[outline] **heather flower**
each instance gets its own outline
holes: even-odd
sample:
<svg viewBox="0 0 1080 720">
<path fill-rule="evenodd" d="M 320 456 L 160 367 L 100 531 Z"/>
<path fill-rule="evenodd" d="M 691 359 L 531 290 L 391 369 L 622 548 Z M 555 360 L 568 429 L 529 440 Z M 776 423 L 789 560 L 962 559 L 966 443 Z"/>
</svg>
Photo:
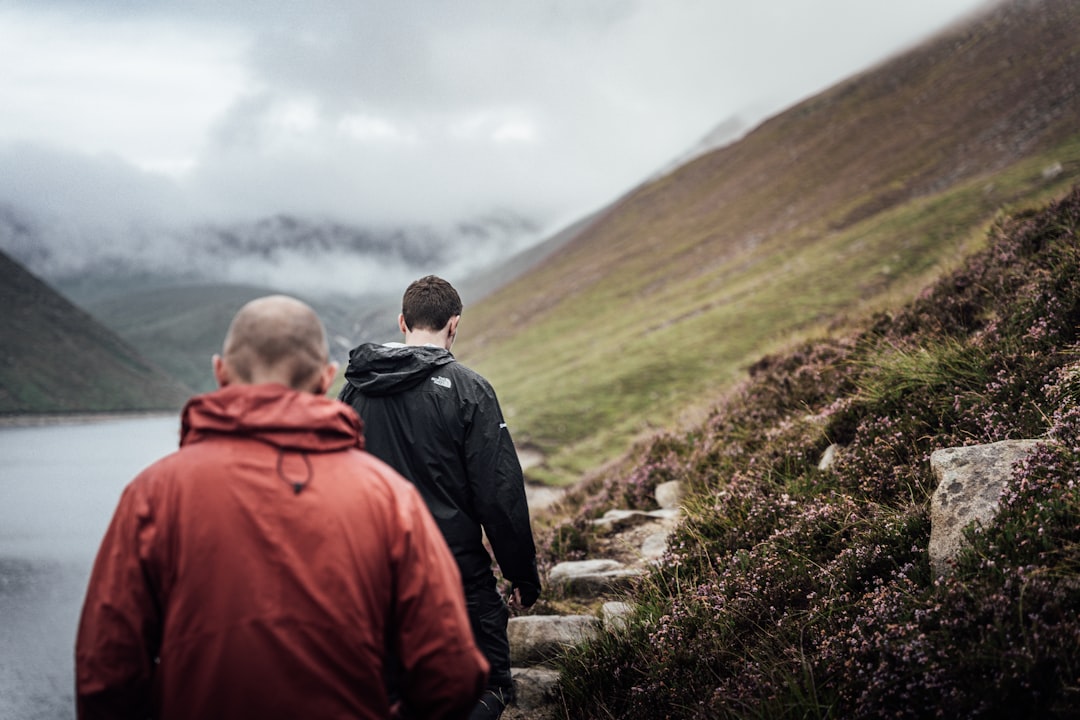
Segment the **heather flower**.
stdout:
<svg viewBox="0 0 1080 720">
<path fill-rule="evenodd" d="M 761 360 L 702 426 L 683 438 L 663 437 L 605 491 L 614 501 L 624 480 L 628 497 L 644 503 L 650 485 L 676 476 L 692 488 L 686 518 L 638 594 L 643 619 L 624 633 L 568 654 L 563 683 L 569 716 L 654 718 L 879 717 L 1077 717 L 1080 697 L 1080 365 L 1076 362 L 1080 321 L 1080 188 L 1051 209 L 1000 221 L 991 231 L 987 248 L 893 315 L 879 315 L 853 337 L 809 343 Z M 1005 487 L 994 522 L 968 529 L 968 545 L 948 578 L 933 575 L 928 562 L 929 502 L 935 485 L 927 462 L 933 449 L 1013 438 L 1043 438 L 1048 440 L 1017 466 Z M 817 469 L 817 458 L 830 443 L 841 448 L 828 472 Z"/>
</svg>

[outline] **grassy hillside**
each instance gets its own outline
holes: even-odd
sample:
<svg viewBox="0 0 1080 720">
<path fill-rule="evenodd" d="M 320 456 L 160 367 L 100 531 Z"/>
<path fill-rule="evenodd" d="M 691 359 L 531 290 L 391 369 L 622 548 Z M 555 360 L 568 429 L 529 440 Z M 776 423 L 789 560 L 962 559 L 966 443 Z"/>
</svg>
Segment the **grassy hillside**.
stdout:
<svg viewBox="0 0 1080 720">
<path fill-rule="evenodd" d="M 590 519 L 611 507 L 648 507 L 656 483 L 679 478 L 688 489 L 685 518 L 656 568 L 627 598 L 637 609 L 624 630 L 611 630 L 563 658 L 561 717 L 648 720 L 786 718 L 1077 718 L 1080 708 L 1080 335 L 1080 185 L 1061 201 L 1039 212 L 1023 212 L 994 224 L 987 246 L 900 310 L 879 314 L 849 334 L 811 341 L 756 361 L 747 378 L 696 428 L 659 437 L 621 465 L 570 493 L 561 515 L 546 516 L 540 544 L 544 567 L 590 547 Z M 1038 437 L 1050 441 L 1013 470 L 994 521 L 967 531 L 970 547 L 960 554 L 950 576 L 936 577 L 929 564 L 930 498 L 936 486 L 928 458 L 938 448 Z M 817 463 L 828 445 L 838 447 L 835 464 L 822 470 Z"/>
<path fill-rule="evenodd" d="M 704 156 L 627 195 L 534 270 L 466 310 L 456 354 L 493 380 L 520 445 L 543 453 L 546 461 L 529 475 L 553 483 L 568 483 L 624 452 L 635 437 L 695 419 L 762 354 L 909 298 L 982 245 L 986 229 L 1002 208 L 1027 207 L 1058 195 L 1080 176 L 1080 4 L 1068 0 L 1012 1 L 903 55 L 859 75 L 767 121 L 740 141 Z"/>
<path fill-rule="evenodd" d="M 254 298 L 278 292 L 266 287 L 218 284 L 165 284 L 151 277 L 127 277 L 108 284 L 92 277 L 65 281 L 61 289 L 147 357 L 189 386 L 201 392 L 212 390 L 214 383 L 210 370 L 210 356 L 219 350 L 231 318 L 242 305 Z M 344 368 L 351 348 L 363 341 L 384 341 L 400 339 L 396 321 L 404 285 L 398 292 L 387 295 L 343 297 L 303 298 L 315 308 L 327 326 L 333 356 Z M 543 257 L 571 240 L 592 218 L 586 217 L 535 247 L 506 261 L 487 274 L 457 283 L 466 304 L 491 293 L 495 287 L 523 274 Z M 341 372 L 332 391 L 336 394 L 344 380 Z"/>
<path fill-rule="evenodd" d="M 247 301 L 277 292 L 268 288 L 239 285 L 184 285 L 143 290 L 133 290 L 85 301 L 84 306 L 145 356 L 200 393 L 216 388 L 211 371 L 211 356 L 219 351 L 232 318 Z M 344 364 L 349 349 L 358 338 L 383 340 L 396 337 L 395 311 L 387 299 L 348 299 L 306 300 L 317 310 L 326 325 L 335 359 Z M 386 333 L 374 335 L 375 330 L 383 328 Z"/>
<path fill-rule="evenodd" d="M 199 392 L 209 391 L 215 387 L 211 366 L 211 356 L 220 350 L 228 325 L 238 309 L 250 300 L 270 292 L 261 289 L 242 286 L 201 286 L 196 289 L 172 287 L 131 293 L 84 305 L 91 313 L 171 374 Z"/>
<path fill-rule="evenodd" d="M 143 358 L 129 345 L 4 254 L 0 254 L 0 308 L 0 334 L 3 350 L 0 354 L 0 414 L 93 412 L 100 411 L 178 409 L 191 393 L 189 389 Z"/>
</svg>

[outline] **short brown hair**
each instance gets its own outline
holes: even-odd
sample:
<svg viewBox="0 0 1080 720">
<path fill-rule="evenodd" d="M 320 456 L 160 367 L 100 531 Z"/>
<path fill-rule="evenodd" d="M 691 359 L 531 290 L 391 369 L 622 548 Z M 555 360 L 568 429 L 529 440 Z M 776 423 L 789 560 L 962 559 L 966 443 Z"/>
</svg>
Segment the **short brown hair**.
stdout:
<svg viewBox="0 0 1080 720">
<path fill-rule="evenodd" d="M 402 302 L 402 313 L 406 327 L 410 330 L 421 330 L 438 331 L 444 328 L 452 317 L 460 315 L 462 311 L 462 303 L 458 293 L 450 283 L 443 279 L 433 275 L 429 275 L 412 282 L 405 291 Z"/>
</svg>

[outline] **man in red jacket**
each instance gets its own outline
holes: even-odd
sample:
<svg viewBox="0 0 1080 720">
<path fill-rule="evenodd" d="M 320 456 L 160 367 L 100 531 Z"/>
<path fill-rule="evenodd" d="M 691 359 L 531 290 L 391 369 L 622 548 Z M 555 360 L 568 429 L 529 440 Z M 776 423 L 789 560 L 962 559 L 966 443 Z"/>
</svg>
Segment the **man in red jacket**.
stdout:
<svg viewBox="0 0 1080 720">
<path fill-rule="evenodd" d="M 183 410 L 180 449 L 144 470 L 125 490 L 101 546 L 90 579 L 76 643 L 77 706 L 79 718 L 387 718 L 391 713 L 383 679 L 388 651 L 399 658 L 407 674 L 401 687 L 411 710 L 422 718 L 465 718 L 485 686 L 489 666 L 474 644 L 455 561 L 416 489 L 391 468 L 364 451 L 360 420 L 350 408 L 324 396 L 334 377 L 322 324 L 308 305 L 279 295 L 249 302 L 235 317 L 213 369 L 221 389 L 192 399 Z"/>
</svg>

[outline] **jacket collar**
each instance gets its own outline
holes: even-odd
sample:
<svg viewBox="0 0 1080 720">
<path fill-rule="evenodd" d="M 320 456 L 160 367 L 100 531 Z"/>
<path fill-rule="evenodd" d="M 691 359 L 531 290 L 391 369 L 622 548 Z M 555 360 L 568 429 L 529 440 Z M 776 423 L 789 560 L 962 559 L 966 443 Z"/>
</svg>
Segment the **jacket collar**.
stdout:
<svg viewBox="0 0 1080 720">
<path fill-rule="evenodd" d="M 180 446 L 192 444 L 213 436 L 246 437 L 256 439 L 282 449 L 315 452 L 324 452 L 353 448 L 363 448 L 362 422 L 353 410 L 343 403 L 309 393 L 296 391 L 277 384 L 231 385 L 212 392 L 196 396 L 189 400 L 182 412 Z"/>
</svg>

